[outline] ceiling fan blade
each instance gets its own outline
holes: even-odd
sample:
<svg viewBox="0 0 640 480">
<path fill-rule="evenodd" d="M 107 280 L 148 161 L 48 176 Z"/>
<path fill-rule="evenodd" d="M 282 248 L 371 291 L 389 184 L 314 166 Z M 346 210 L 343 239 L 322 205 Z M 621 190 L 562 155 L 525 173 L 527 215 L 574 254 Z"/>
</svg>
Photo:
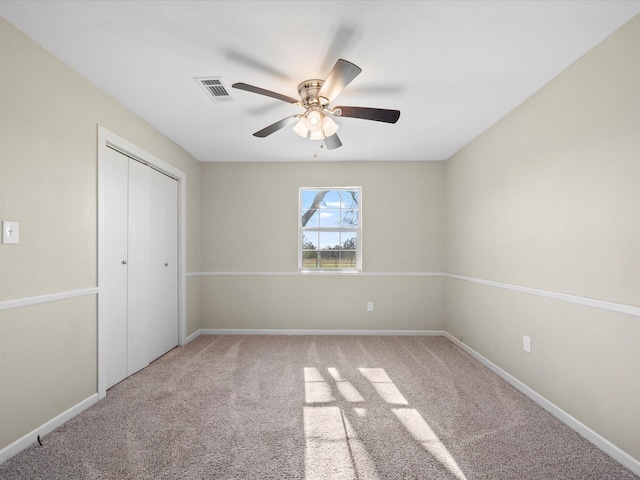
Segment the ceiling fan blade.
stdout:
<svg viewBox="0 0 640 480">
<path fill-rule="evenodd" d="M 326 51 L 324 60 L 322 63 L 322 71 L 329 71 L 335 63 L 335 59 L 339 58 L 347 52 L 352 51 L 354 46 L 358 43 L 360 35 L 357 30 L 356 24 L 352 23 L 341 23 L 343 24 L 337 25 L 330 44 Z"/>
<path fill-rule="evenodd" d="M 342 146 L 342 143 L 339 138 L 337 134 L 333 134 L 333 135 L 325 138 L 324 140 L 324 144 L 327 149 L 328 150 L 332 150 L 338 148 Z"/>
<path fill-rule="evenodd" d="M 261 130 L 254 133 L 253 136 L 263 138 L 295 122 L 301 115 L 292 115 L 270 125 Z"/>
<path fill-rule="evenodd" d="M 400 110 L 393 110 L 376 108 L 345 106 L 334 107 L 334 111 L 341 110 L 341 112 L 339 116 L 357 118 L 389 123 L 396 123 L 400 116 Z"/>
<path fill-rule="evenodd" d="M 300 101 L 291 97 L 258 87 L 244 83 L 234 83 L 231 87 L 242 90 L 263 95 L 283 101 L 294 104 L 298 104 Z"/>
<path fill-rule="evenodd" d="M 336 63 L 324 82 L 322 87 L 317 95 L 328 99 L 330 103 L 335 97 L 339 95 L 346 86 L 358 75 L 362 72 L 361 68 L 354 64 L 343 59 L 339 59 Z"/>
</svg>

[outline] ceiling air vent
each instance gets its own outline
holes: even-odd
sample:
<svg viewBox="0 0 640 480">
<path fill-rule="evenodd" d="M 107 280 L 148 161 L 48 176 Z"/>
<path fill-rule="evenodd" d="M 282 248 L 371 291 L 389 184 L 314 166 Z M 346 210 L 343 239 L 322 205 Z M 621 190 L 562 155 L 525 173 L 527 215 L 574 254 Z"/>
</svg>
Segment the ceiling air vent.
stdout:
<svg viewBox="0 0 640 480">
<path fill-rule="evenodd" d="M 220 77 L 203 77 L 201 78 L 195 78 L 196 81 L 213 101 L 217 103 L 230 102 L 235 102 L 235 98 L 229 93 L 229 90 Z"/>
</svg>

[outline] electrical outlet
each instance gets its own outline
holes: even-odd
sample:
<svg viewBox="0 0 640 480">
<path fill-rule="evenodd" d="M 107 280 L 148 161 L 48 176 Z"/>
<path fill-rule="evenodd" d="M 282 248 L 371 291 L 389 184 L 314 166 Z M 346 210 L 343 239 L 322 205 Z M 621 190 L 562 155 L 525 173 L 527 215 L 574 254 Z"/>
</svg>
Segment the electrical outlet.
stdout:
<svg viewBox="0 0 640 480">
<path fill-rule="evenodd" d="M 371 312 L 372 311 L 374 310 L 374 302 L 371 301 L 367 303 L 367 311 Z"/>
<path fill-rule="evenodd" d="M 531 340 L 529 336 L 525 335 L 523 335 L 523 350 L 530 353 L 531 351 Z"/>
</svg>

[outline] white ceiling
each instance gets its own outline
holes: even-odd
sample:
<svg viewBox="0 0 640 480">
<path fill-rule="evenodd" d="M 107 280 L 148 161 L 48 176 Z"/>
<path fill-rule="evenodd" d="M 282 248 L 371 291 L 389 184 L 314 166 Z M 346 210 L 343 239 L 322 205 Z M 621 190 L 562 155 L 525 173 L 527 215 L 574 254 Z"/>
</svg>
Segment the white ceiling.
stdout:
<svg viewBox="0 0 640 480">
<path fill-rule="evenodd" d="M 640 0 L 532 1 L 181 1 L 0 1 L 0 15 L 201 161 L 309 161 L 317 154 L 317 160 L 443 160 L 448 158 L 640 11 Z M 266 138 L 253 138 L 252 133 L 283 118 L 302 111 L 298 106 L 231 88 L 235 103 L 216 103 L 209 99 L 193 78 L 219 75 L 228 86 L 241 81 L 297 98 L 297 83 L 310 78 L 325 78 L 339 57 L 359 65 L 363 71 L 331 104 L 399 109 L 402 113 L 397 125 L 350 118 L 338 118 L 343 147 L 328 152 L 317 143 L 298 137 L 288 126 Z"/>
</svg>

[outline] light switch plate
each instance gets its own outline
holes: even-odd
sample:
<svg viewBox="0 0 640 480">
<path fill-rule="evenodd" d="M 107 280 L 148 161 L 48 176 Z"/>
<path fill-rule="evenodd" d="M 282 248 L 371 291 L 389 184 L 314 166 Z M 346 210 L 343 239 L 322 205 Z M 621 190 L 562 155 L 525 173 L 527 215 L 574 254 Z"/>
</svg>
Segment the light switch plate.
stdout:
<svg viewBox="0 0 640 480">
<path fill-rule="evenodd" d="M 531 352 L 531 340 L 529 336 L 525 335 L 523 335 L 523 348 L 525 352 Z"/>
<path fill-rule="evenodd" d="M 2 221 L 2 243 L 7 244 L 19 244 L 19 223 L 11 221 Z"/>
</svg>

